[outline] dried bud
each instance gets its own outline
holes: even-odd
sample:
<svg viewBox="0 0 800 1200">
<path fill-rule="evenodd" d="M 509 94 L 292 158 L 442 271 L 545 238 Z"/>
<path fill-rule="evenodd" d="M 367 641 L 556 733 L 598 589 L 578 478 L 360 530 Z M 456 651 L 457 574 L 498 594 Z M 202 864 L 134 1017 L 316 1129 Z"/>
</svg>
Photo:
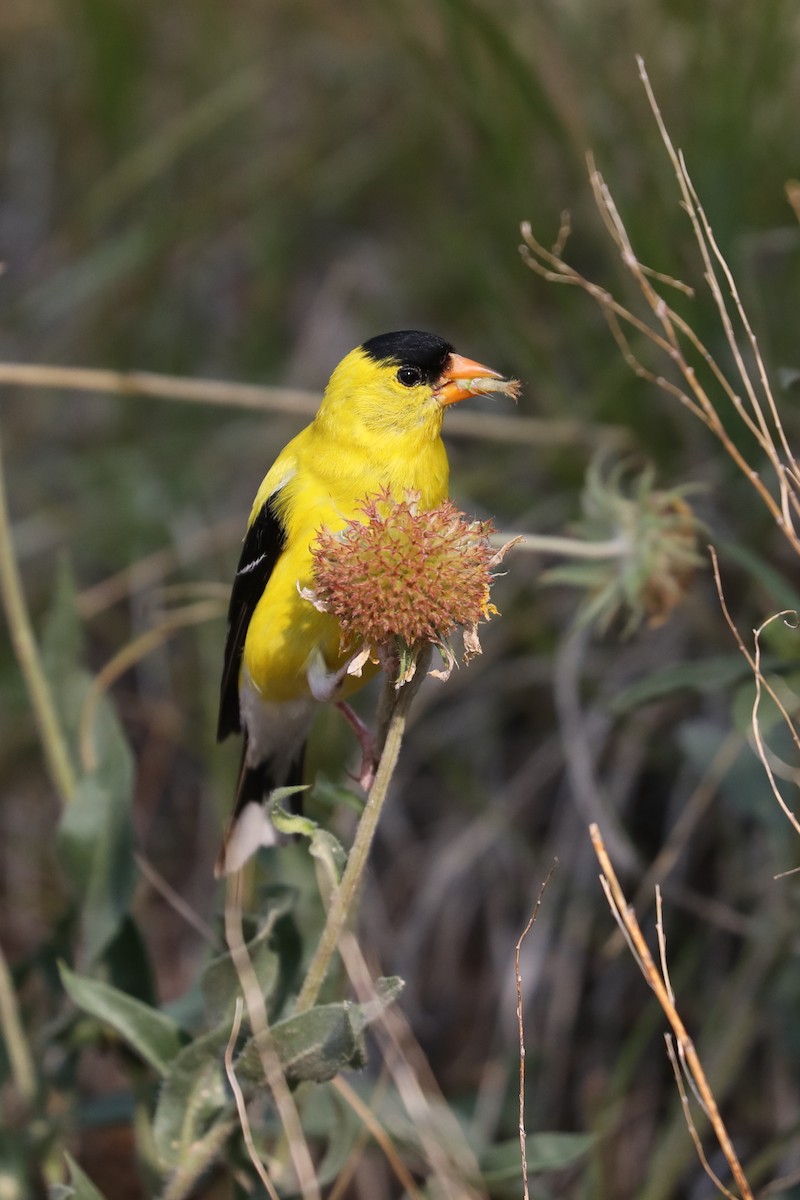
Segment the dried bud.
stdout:
<svg viewBox="0 0 800 1200">
<path fill-rule="evenodd" d="M 692 581 L 695 569 L 701 560 L 697 552 L 697 521 L 691 508 L 683 496 L 676 493 L 653 491 L 650 495 L 650 509 L 645 529 L 650 533 L 650 544 L 647 549 L 648 560 L 643 562 L 643 570 L 646 574 L 641 587 L 641 603 L 649 625 L 655 627 L 664 623 L 684 597 Z"/>
<path fill-rule="evenodd" d="M 697 550 L 698 521 L 684 496 L 687 489 L 655 490 L 652 471 L 646 470 L 631 481 L 626 463 L 620 463 L 604 476 L 598 463 L 590 467 L 583 496 L 584 518 L 575 531 L 586 541 L 608 546 L 608 554 L 594 561 L 579 557 L 547 573 L 547 581 L 578 585 L 586 590 L 588 597 L 580 616 L 583 623 L 595 622 L 604 630 L 621 614 L 625 619 L 625 633 L 631 633 L 644 619 L 651 627 L 663 624 L 688 591 L 696 568 L 702 561 Z"/>
<path fill-rule="evenodd" d="M 465 630 L 465 660 L 480 651 L 475 627 L 497 611 L 489 601 L 493 567 L 503 555 L 490 546 L 491 522 L 470 521 L 449 500 L 432 510 L 420 511 L 417 494 L 398 501 L 387 491 L 366 499 L 361 508 L 363 516 L 352 520 L 338 533 L 322 528 L 312 549 L 314 560 L 314 590 L 308 596 L 318 608 L 337 617 L 341 630 L 343 652 L 356 654 L 357 666 L 368 656 L 392 670 L 399 684 L 412 676 L 417 652 L 427 642 L 439 648 L 449 672 L 456 659 L 448 640 L 459 626 Z"/>
</svg>

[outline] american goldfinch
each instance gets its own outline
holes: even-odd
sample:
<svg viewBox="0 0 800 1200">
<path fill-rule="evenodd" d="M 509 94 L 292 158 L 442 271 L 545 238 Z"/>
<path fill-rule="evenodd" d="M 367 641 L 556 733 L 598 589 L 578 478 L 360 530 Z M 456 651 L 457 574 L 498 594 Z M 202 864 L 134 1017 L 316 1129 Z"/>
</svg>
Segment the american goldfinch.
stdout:
<svg viewBox="0 0 800 1200">
<path fill-rule="evenodd" d="M 347 355 L 333 371 L 315 419 L 284 448 L 260 485 L 253 505 L 230 600 L 220 699 L 218 739 L 241 732 L 244 745 L 234 809 L 217 864 L 217 875 L 238 869 L 257 847 L 276 840 L 262 802 L 273 788 L 301 782 L 304 747 L 318 703 L 328 701 L 339 703 L 366 680 L 346 674 L 347 658 L 340 648 L 340 632 L 335 617 L 317 610 L 299 591 L 313 586 L 311 547 L 321 527 L 336 531 L 357 516 L 363 500 L 387 488 L 401 500 L 409 492 L 418 493 L 420 510 L 434 508 L 447 498 L 449 467 L 441 435 L 444 408 L 466 397 L 504 388 L 499 373 L 459 355 L 442 337 L 419 331 L 398 331 L 374 337 Z"/>
</svg>

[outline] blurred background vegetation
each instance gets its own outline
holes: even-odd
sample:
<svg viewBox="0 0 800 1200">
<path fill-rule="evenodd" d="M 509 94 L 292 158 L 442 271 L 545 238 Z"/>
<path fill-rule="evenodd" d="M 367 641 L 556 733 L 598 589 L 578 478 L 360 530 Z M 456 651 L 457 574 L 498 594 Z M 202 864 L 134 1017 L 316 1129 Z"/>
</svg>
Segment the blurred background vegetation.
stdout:
<svg viewBox="0 0 800 1200">
<path fill-rule="evenodd" d="M 636 460 L 653 462 L 663 485 L 704 484 L 692 501 L 720 552 L 728 603 L 744 632 L 797 599 L 797 562 L 711 435 L 675 402 L 629 373 L 596 307 L 579 290 L 552 287 L 526 269 L 517 252 L 521 219 L 549 244 L 567 208 L 574 226 L 566 254 L 585 274 L 637 303 L 590 196 L 585 155 L 589 148 L 610 184 L 641 260 L 698 288 L 681 310 L 723 364 L 728 356 L 685 215 L 635 67 L 640 53 L 751 316 L 776 387 L 790 443 L 796 442 L 800 233 L 784 185 L 799 174 L 800 16 L 793 0 L 634 3 L 630 0 L 385 0 L 383 4 L 190 0 L 5 0 L 0 9 L 0 360 L 161 372 L 321 389 L 335 361 L 371 334 L 401 327 L 432 328 L 463 351 L 525 381 L 518 415 L 543 421 L 518 438 L 452 437 L 452 494 L 465 509 L 509 529 L 561 533 L 579 516 L 582 478 L 607 429 L 622 426 Z M 686 1130 L 662 1042 L 663 1018 L 612 927 L 585 827 L 592 816 L 611 834 L 628 890 L 647 913 L 654 881 L 663 884 L 674 986 L 753 1186 L 785 1179 L 770 1195 L 800 1198 L 800 1005 L 797 877 L 772 878 L 800 864 L 799 848 L 746 741 L 754 686 L 724 623 L 706 570 L 668 623 L 624 640 L 573 633 L 574 593 L 541 585 L 542 560 L 518 554 L 495 589 L 502 615 L 485 631 L 483 659 L 420 696 L 363 905 L 362 942 L 384 971 L 407 980 L 400 1004 L 445 1096 L 478 1147 L 515 1138 L 518 1070 L 513 949 L 554 856 L 561 862 L 524 953 L 529 1130 L 596 1134 L 579 1163 L 537 1181 L 536 1195 L 655 1200 L 712 1195 Z M 306 418 L 154 399 L 4 387 L 0 417 L 9 502 L 27 598 L 41 632 L 65 560 L 75 581 L 86 665 L 93 672 L 162 618 L 166 587 L 230 581 L 244 519 L 266 466 Z M 5 1085 L 2 1196 L 40 1195 L 66 1143 L 109 1199 L 158 1194 L 133 1145 L 134 1099 L 119 1051 L 88 1030 L 57 1040 L 72 1012 L 52 968 L 56 955 L 80 964 L 81 948 L 53 838 L 59 813 L 10 643 L 0 645 L 0 939 L 14 975 L 41 1086 L 40 1138 L 27 1149 L 13 1131 L 31 1126 Z M 133 822 L 138 852 L 207 923 L 217 921 L 222 899 L 210 882 L 221 822 L 233 790 L 236 750 L 213 743 L 225 600 L 218 616 L 173 635 L 118 681 L 112 699 L 136 758 Z M 202 936 L 140 875 L 131 911 L 148 956 L 128 962 L 132 991 L 168 1004 L 187 994 L 207 952 Z M 321 719 L 310 758 L 333 780 L 353 749 L 335 714 Z M 800 663 L 796 634 L 771 626 L 768 651 L 791 706 Z M 399 1196 L 380 1153 L 366 1149 L 348 1195 Z M 302 846 L 291 846 L 268 870 L 309 894 L 314 889 Z M 233 1196 L 229 1177 L 207 1179 L 196 1195 Z M 519 1179 L 504 1177 L 486 1195 L 519 1195 Z M 353 816 L 331 806 L 324 818 L 346 832 Z M 776 728 L 773 746 L 791 763 L 789 739 Z M 129 567 L 122 587 L 96 587 Z"/>
</svg>

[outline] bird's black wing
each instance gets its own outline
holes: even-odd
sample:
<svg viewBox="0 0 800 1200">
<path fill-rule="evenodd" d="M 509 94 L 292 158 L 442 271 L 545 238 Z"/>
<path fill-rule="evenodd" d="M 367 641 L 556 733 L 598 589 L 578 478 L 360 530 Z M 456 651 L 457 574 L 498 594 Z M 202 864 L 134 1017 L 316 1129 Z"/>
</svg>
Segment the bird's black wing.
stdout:
<svg viewBox="0 0 800 1200">
<path fill-rule="evenodd" d="M 286 531 L 276 511 L 277 490 L 269 498 L 251 523 L 246 535 L 230 598 L 221 685 L 217 738 L 221 741 L 231 733 L 240 732 L 239 681 L 240 668 L 247 630 L 254 611 L 286 542 Z"/>
</svg>

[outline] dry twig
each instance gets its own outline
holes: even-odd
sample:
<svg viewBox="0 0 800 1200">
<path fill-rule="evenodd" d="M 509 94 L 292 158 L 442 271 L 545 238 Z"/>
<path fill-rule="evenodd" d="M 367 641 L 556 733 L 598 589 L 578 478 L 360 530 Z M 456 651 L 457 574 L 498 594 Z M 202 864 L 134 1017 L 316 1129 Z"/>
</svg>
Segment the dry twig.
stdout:
<svg viewBox="0 0 800 1200">
<path fill-rule="evenodd" d="M 605 289 L 587 279 L 563 260 L 565 221 L 555 247 L 550 250 L 536 239 L 528 222 L 522 225 L 523 245 L 519 248 L 526 264 L 546 280 L 579 287 L 596 301 L 626 362 L 635 374 L 677 399 L 716 436 L 726 452 L 755 489 L 777 525 L 795 551 L 800 554 L 800 469 L 789 445 L 756 338 L 745 311 L 731 271 L 717 243 L 709 221 L 690 178 L 682 153 L 673 146 L 651 87 L 642 59 L 637 59 L 641 78 L 679 185 L 683 207 L 688 214 L 704 269 L 704 278 L 712 296 L 736 372 L 733 383 L 692 328 L 654 285 L 661 284 L 691 296 L 693 292 L 686 284 L 649 268 L 639 261 L 607 184 L 589 156 L 590 181 L 597 207 L 609 233 L 651 313 L 653 324 L 638 316 Z M 706 369 L 752 438 L 758 454 L 750 456 L 738 446 L 697 370 Z M 627 331 L 639 334 L 660 352 L 682 380 L 681 384 L 645 365 L 633 349 Z M 762 454 L 768 460 L 778 497 L 754 464 Z M 737 339 L 744 337 L 752 367 L 746 359 Z"/>
<path fill-rule="evenodd" d="M 372 1029 L 384 1055 L 384 1060 L 398 1094 L 415 1129 L 435 1182 L 431 1191 L 447 1200 L 481 1200 L 481 1194 L 466 1181 L 480 1176 L 479 1164 L 458 1123 L 444 1103 L 429 1064 L 400 1011 L 393 1006 L 382 1010 Z M 355 935 L 345 932 L 340 941 L 339 949 L 348 976 L 361 1003 L 374 1002 L 376 995 L 371 973 Z M 447 1122 L 447 1138 L 441 1137 L 443 1120 Z"/>
<path fill-rule="evenodd" d="M 411 1174 L 399 1154 L 390 1135 L 375 1114 L 372 1108 L 364 1102 L 352 1086 L 341 1075 L 332 1080 L 332 1085 L 363 1123 L 366 1133 L 372 1137 L 381 1149 L 398 1180 L 410 1200 L 422 1200 L 422 1196 Z M 340 1176 L 328 1200 L 338 1200 L 349 1181 Z"/>
<path fill-rule="evenodd" d="M 241 996 L 237 996 L 233 1021 L 230 1035 L 224 1055 L 224 1063 L 227 1077 L 233 1093 L 245 1145 L 250 1159 L 271 1200 L 281 1200 L 255 1146 L 244 1096 L 236 1075 L 233 1059 L 233 1054 L 240 1030 L 243 1011 L 243 1001 Z"/>
<path fill-rule="evenodd" d="M 524 1037 L 522 985 L 520 959 L 522 946 L 537 918 L 545 891 L 558 865 L 558 860 L 555 858 L 540 888 L 535 906 L 527 924 L 516 944 L 515 950 L 516 1008 L 519 1042 L 519 1134 L 524 1200 L 529 1200 L 528 1176 L 525 1117 L 525 1059 L 526 1055 Z"/>
<path fill-rule="evenodd" d="M 229 888 L 224 912 L 226 941 L 238 976 L 254 1039 L 262 1064 L 265 1081 L 270 1089 L 286 1137 L 302 1200 L 322 1200 L 313 1161 L 305 1137 L 297 1108 L 271 1037 L 265 1000 L 243 937 L 241 900 L 242 884 L 241 872 L 235 872 L 229 879 Z"/>
<path fill-rule="evenodd" d="M 788 805 L 778 788 L 760 728 L 759 713 L 762 691 L 766 691 L 777 707 L 797 747 L 800 751 L 800 736 L 784 704 L 761 670 L 760 636 L 764 628 L 772 621 L 778 618 L 797 620 L 797 613 L 793 610 L 785 610 L 774 615 L 753 631 L 755 650 L 752 654 L 746 646 L 725 602 L 717 556 L 713 547 L 709 547 L 715 583 L 723 615 L 736 641 L 738 647 L 752 670 L 756 685 L 756 691 L 751 718 L 751 725 L 757 753 L 767 776 L 772 791 L 782 810 L 798 834 L 800 834 L 800 821 Z"/>
<path fill-rule="evenodd" d="M 676 1052 L 674 1041 L 670 1034 L 664 1034 L 666 1048 L 681 1101 L 685 1121 L 699 1159 L 706 1173 L 721 1193 L 729 1200 L 736 1200 L 735 1196 L 721 1181 L 713 1170 L 709 1163 L 699 1134 L 693 1120 L 689 1098 L 685 1085 L 686 1074 L 686 1063 Z"/>
<path fill-rule="evenodd" d="M 222 943 L 216 932 L 200 915 L 169 883 L 153 865 L 145 855 L 139 852 L 134 852 L 134 860 L 140 872 L 148 883 L 183 920 L 200 935 L 204 942 L 218 952 L 222 950 Z"/>
<path fill-rule="evenodd" d="M 601 868 L 600 880 L 613 916 L 624 933 L 638 967 L 655 994 L 672 1028 L 683 1067 L 711 1124 L 720 1147 L 727 1161 L 740 1192 L 741 1200 L 753 1200 L 753 1195 L 723 1121 L 698 1055 L 673 1001 L 668 979 L 659 973 L 632 908 L 628 905 L 607 852 L 598 826 L 594 824 L 589 827 L 592 843 Z M 705 1156 L 701 1154 L 701 1162 L 708 1171 L 708 1165 Z M 713 1172 L 709 1172 L 714 1182 L 719 1183 Z M 730 1192 L 723 1188 L 724 1195 L 731 1196 Z M 666 954 L 662 944 L 662 958 Z"/>
<path fill-rule="evenodd" d="M 0 362 L 0 385 L 130 396 L 139 396 L 306 417 L 313 416 L 319 405 L 320 393 L 296 389 L 158 374 L 150 372 L 123 372 L 88 368 Z M 578 443 L 603 444 L 610 448 L 623 446 L 630 441 L 627 431 L 617 426 L 591 426 L 576 420 L 553 420 L 488 413 L 453 413 L 448 418 L 447 428 L 450 435 L 517 444 L 557 445 Z"/>
</svg>

